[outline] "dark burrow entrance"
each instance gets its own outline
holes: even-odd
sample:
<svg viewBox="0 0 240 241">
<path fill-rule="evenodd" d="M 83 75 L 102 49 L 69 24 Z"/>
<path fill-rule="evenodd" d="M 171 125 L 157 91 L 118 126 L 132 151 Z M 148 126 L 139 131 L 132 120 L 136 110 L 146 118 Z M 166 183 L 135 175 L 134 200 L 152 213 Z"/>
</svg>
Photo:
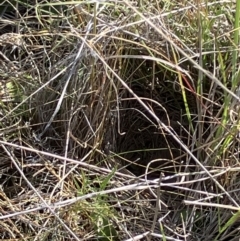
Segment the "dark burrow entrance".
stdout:
<svg viewBox="0 0 240 241">
<path fill-rule="evenodd" d="M 121 96 L 120 119 L 120 124 L 122 135 L 118 135 L 117 142 L 117 151 L 124 160 L 124 163 L 131 172 L 137 176 L 140 176 L 146 173 L 150 179 L 159 177 L 160 172 L 165 174 L 163 175 L 172 175 L 183 170 L 186 159 L 186 155 L 179 144 L 177 144 L 173 137 L 162 128 L 160 128 L 156 121 L 146 109 L 141 105 L 137 99 L 132 97 L 127 91 L 123 91 Z M 182 101 L 180 101 L 182 95 L 178 93 L 163 92 L 160 88 L 155 88 L 153 91 L 150 86 L 142 85 L 137 84 L 131 87 L 134 92 L 148 107 L 173 133 L 180 138 L 183 143 L 187 144 L 189 138 L 187 133 L 189 128 L 189 123 L 184 112 L 184 106 Z"/>
</svg>

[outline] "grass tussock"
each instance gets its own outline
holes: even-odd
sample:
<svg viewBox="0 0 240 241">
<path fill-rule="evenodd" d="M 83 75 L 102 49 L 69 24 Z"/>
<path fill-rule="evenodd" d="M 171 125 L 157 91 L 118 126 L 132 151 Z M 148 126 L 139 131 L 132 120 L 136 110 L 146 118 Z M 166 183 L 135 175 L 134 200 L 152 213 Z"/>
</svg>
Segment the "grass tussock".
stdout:
<svg viewBox="0 0 240 241">
<path fill-rule="evenodd" d="M 0 234 L 2 240 L 180 240 L 209 240 L 220 241 L 236 240 L 240 239 L 239 222 L 239 100 L 239 17 L 240 3 L 232 1 L 107 1 L 92 2 L 86 1 L 54 1 L 6 0 L 0 7 L 0 215 Z"/>
</svg>

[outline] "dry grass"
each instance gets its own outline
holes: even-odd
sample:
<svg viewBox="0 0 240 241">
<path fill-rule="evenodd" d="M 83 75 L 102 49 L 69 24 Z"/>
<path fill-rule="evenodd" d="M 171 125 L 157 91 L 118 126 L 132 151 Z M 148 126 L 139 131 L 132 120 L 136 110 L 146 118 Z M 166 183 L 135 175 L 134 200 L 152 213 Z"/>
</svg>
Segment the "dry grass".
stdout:
<svg viewBox="0 0 240 241">
<path fill-rule="evenodd" d="M 132 2 L 126 1 L 90 2 L 39 1 L 37 5 L 28 0 L 22 2 L 6 1 L 0 8 L 0 78 L 1 82 L 0 101 L 0 234 L 2 240 L 174 240 L 180 241 L 211 240 L 217 241 L 240 240 L 239 224 L 239 125 L 238 104 L 239 100 L 238 55 L 238 26 L 237 5 L 232 1 L 146 1 Z"/>
</svg>

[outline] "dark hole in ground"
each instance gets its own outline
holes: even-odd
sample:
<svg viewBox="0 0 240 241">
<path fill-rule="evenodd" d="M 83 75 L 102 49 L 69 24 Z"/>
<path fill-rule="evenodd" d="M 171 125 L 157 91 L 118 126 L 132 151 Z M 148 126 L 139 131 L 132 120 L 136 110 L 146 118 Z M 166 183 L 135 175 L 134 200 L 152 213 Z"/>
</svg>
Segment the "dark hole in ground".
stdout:
<svg viewBox="0 0 240 241">
<path fill-rule="evenodd" d="M 117 141 L 118 152 L 121 157 L 125 159 L 124 163 L 131 172 L 137 176 L 144 175 L 147 167 L 148 169 L 148 176 L 150 179 L 159 177 L 161 171 L 166 175 L 172 175 L 183 170 L 183 168 L 186 158 L 180 145 L 163 129 L 158 127 L 155 119 L 150 115 L 148 111 L 144 109 L 139 102 L 128 94 L 124 94 L 122 100 L 122 106 L 120 110 L 120 119 L 121 131 L 126 133 L 118 136 Z M 132 87 L 133 90 L 155 114 L 162 122 L 178 135 L 182 142 L 187 143 L 188 137 L 184 128 L 188 130 L 189 126 L 186 118 L 183 113 L 183 105 L 179 101 L 169 98 L 168 99 L 162 95 L 157 90 L 153 92 L 149 87 L 137 85 Z M 175 105 L 173 101 L 177 101 Z M 169 96 L 166 93 L 165 96 Z M 155 101 L 151 101 L 152 98 Z"/>
</svg>

